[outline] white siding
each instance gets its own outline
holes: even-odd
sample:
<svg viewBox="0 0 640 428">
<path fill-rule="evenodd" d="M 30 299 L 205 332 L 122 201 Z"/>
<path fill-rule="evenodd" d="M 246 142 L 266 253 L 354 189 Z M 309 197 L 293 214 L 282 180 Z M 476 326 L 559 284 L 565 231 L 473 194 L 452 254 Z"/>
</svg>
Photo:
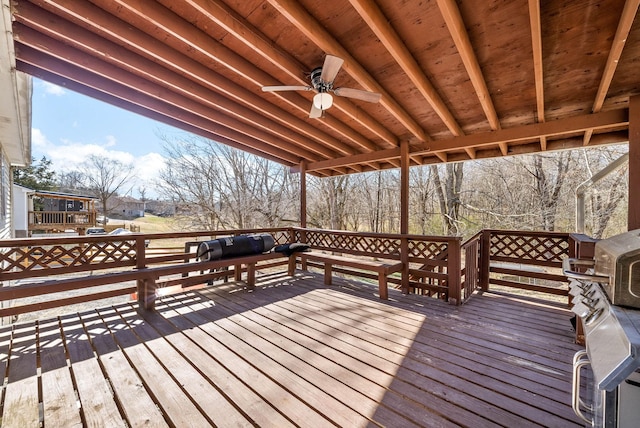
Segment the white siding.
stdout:
<svg viewBox="0 0 640 428">
<path fill-rule="evenodd" d="M 11 183 L 11 169 L 7 158 L 4 151 L 1 151 L 0 162 L 0 239 L 8 239 L 12 237 L 11 218 Z"/>
</svg>

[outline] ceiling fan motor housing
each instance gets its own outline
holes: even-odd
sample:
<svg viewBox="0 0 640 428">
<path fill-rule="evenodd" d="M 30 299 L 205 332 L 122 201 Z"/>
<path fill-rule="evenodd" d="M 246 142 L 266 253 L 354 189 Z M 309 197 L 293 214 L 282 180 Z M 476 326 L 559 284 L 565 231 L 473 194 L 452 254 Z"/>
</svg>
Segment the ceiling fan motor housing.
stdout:
<svg viewBox="0 0 640 428">
<path fill-rule="evenodd" d="M 333 86 L 333 82 L 326 82 L 321 79 L 322 67 L 318 67 L 311 71 L 311 81 L 312 87 L 320 93 L 324 93 L 332 90 Z"/>
</svg>

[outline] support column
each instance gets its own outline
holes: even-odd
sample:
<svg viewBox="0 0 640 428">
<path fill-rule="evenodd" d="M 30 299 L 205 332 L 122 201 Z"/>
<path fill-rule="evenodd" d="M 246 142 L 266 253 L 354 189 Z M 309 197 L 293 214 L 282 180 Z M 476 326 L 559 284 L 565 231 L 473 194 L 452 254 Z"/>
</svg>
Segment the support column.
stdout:
<svg viewBox="0 0 640 428">
<path fill-rule="evenodd" d="M 630 97 L 629 104 L 629 163 L 628 214 L 628 230 L 640 229 L 640 96 Z"/>
<path fill-rule="evenodd" d="M 401 178 L 400 187 L 401 185 L 400 194 L 401 203 L 400 222 L 400 234 L 409 234 L 409 161 L 410 163 L 409 154 L 409 145 L 407 140 L 401 142 Z"/>
<path fill-rule="evenodd" d="M 409 233 L 409 164 L 410 160 L 409 155 L 409 142 L 404 139 L 401 143 L 401 163 L 400 167 L 401 171 L 400 186 L 400 235 L 406 235 Z M 401 237 L 401 260 L 403 264 L 402 277 L 402 293 L 409 293 L 409 244 L 407 236 Z"/>
<path fill-rule="evenodd" d="M 306 185 L 306 170 L 307 164 L 305 160 L 300 161 L 300 228 L 307 228 L 307 208 Z"/>
</svg>

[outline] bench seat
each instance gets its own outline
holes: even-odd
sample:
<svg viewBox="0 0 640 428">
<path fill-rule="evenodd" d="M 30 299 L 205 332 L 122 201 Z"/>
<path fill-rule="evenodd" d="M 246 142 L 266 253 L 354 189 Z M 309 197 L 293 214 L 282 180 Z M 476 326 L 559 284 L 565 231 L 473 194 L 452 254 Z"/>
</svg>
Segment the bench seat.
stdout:
<svg viewBox="0 0 640 428">
<path fill-rule="evenodd" d="M 324 281 L 325 285 L 331 285 L 332 281 L 332 266 L 337 265 L 349 267 L 378 273 L 379 291 L 379 295 L 381 299 L 388 299 L 388 291 L 387 278 L 390 274 L 401 271 L 403 267 L 403 262 L 383 261 L 376 261 L 344 256 L 330 254 L 317 251 L 295 253 L 290 257 L 289 264 L 289 275 L 293 276 L 295 270 L 298 256 L 304 263 L 307 259 L 324 263 Z"/>
</svg>

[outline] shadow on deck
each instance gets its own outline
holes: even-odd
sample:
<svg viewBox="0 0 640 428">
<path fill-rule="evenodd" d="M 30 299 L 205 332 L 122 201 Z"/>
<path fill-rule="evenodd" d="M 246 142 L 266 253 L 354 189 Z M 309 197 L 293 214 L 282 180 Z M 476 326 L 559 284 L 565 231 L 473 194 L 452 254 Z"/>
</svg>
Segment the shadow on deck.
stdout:
<svg viewBox="0 0 640 428">
<path fill-rule="evenodd" d="M 555 304 L 489 293 L 473 297 L 466 305 L 455 307 L 436 300 L 390 291 L 390 301 L 379 301 L 376 287 L 354 281 L 336 280 L 334 287 L 323 286 L 321 277 L 304 271 L 293 278 L 282 275 L 262 276 L 254 293 L 236 285 L 222 285 L 160 298 L 156 313 L 140 315 L 132 303 L 6 327 L 0 330 L 1 369 L 6 375 L 2 396 L 2 426 L 110 426 L 350 426 L 462 426 L 555 427 L 581 426 L 570 406 L 572 356 L 580 347 L 574 344 L 569 311 Z"/>
</svg>

